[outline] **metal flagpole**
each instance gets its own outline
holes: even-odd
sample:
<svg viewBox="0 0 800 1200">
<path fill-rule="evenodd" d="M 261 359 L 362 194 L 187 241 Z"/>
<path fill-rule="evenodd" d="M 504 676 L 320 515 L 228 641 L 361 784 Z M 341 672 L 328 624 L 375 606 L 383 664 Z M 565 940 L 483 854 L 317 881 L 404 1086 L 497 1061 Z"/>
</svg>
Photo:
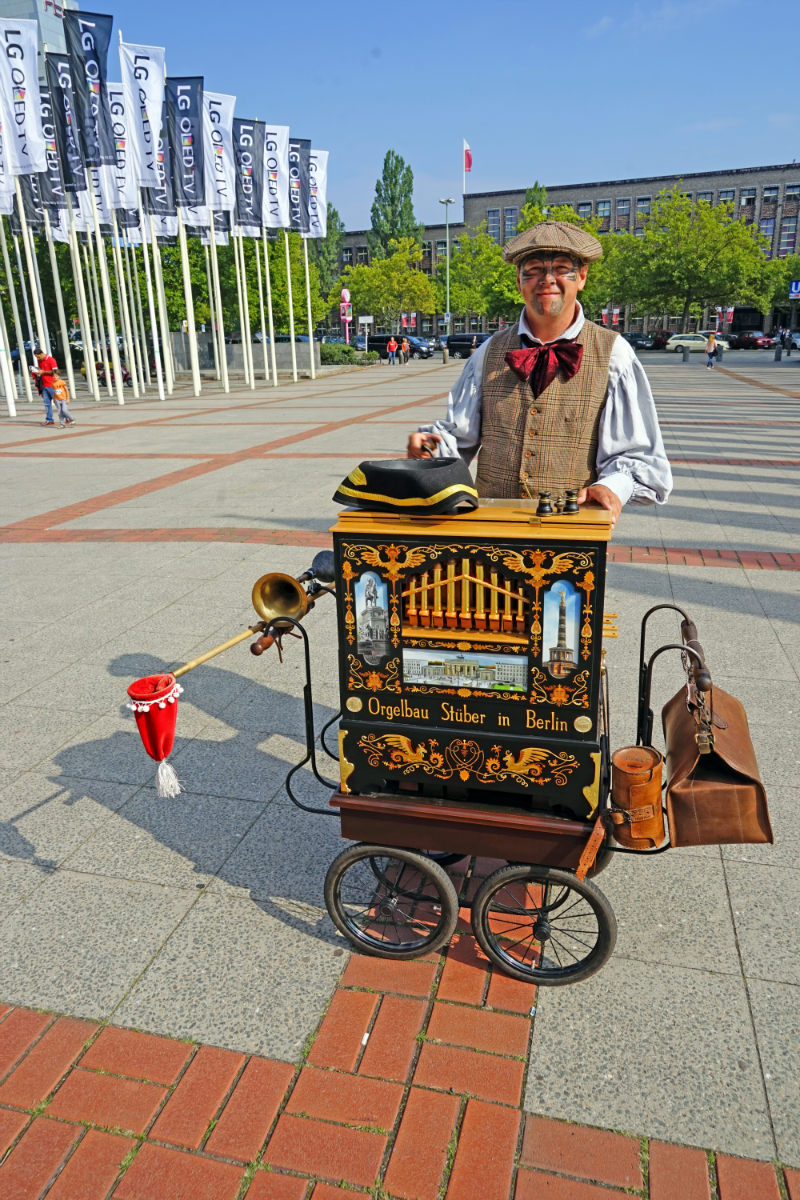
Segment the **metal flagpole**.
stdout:
<svg viewBox="0 0 800 1200">
<path fill-rule="evenodd" d="M 254 358 L 252 350 L 252 337 L 250 319 L 249 295 L 246 271 L 246 262 L 244 250 L 244 236 L 240 231 L 238 242 L 241 269 L 243 312 L 243 329 L 242 333 L 243 345 L 247 357 L 250 389 L 254 390 L 256 384 L 254 366 Z"/>
<path fill-rule="evenodd" d="M 38 343 L 50 354 L 49 338 L 40 304 L 39 292 L 36 288 L 37 278 L 35 263 L 35 259 L 29 239 L 29 232 L 24 210 L 24 204 L 18 175 L 14 179 L 22 237 L 28 271 L 28 277 L 37 329 Z"/>
<path fill-rule="evenodd" d="M 316 378 L 314 350 L 313 325 L 313 320 L 311 308 L 311 300 L 309 266 L 307 248 L 307 238 L 302 238 L 303 249 L 304 253 L 304 262 L 307 308 L 308 327 L 309 333 L 310 361 L 310 370 L 312 380 Z"/>
<path fill-rule="evenodd" d="M 106 310 L 106 318 L 109 335 L 111 355 L 114 373 L 118 404 L 124 406 L 123 382 L 116 331 L 108 268 L 104 245 L 100 228 L 100 221 L 93 187 L 89 187 L 89 195 L 91 203 L 94 223 L 96 245 L 100 271 L 100 278 Z M 87 171 L 100 170 L 97 168 L 87 168 Z"/>
<path fill-rule="evenodd" d="M 101 400 L 95 365 L 93 335 L 78 242 L 71 196 L 67 193 L 67 202 L 69 218 L 69 242 L 72 261 L 73 277 L 76 289 L 82 338 L 87 387 L 95 401 Z"/>
<path fill-rule="evenodd" d="M 266 382 L 270 381 L 267 344 L 265 325 L 264 298 L 263 292 L 260 250 L 258 239 L 254 239 L 255 256 L 257 271 L 257 279 L 259 303 L 261 338 L 264 368 L 264 377 Z"/>
<path fill-rule="evenodd" d="M 30 376 L 25 357 L 24 340 L 14 282 L 12 274 L 5 231 L 5 221 L 0 215 L 0 243 L 5 269 L 19 356 L 19 367 L 27 402 L 32 403 L 33 399 Z"/>
<path fill-rule="evenodd" d="M 162 332 L 161 337 L 167 391 L 170 396 L 174 389 L 175 374 L 167 307 L 163 281 L 163 275 L 160 251 L 156 235 L 153 216 L 150 214 L 151 241 L 160 323 Z"/>
<path fill-rule="evenodd" d="M 136 278 L 136 293 L 134 293 L 134 277 L 136 273 L 136 266 L 132 243 L 130 236 L 124 235 L 121 250 L 123 257 L 124 273 L 127 279 L 129 306 L 131 314 L 134 349 L 139 367 L 140 385 L 144 394 L 150 379 L 147 363 L 147 346 L 141 302 L 141 296 L 138 284 L 138 274 Z"/>
<path fill-rule="evenodd" d="M 219 366 L 222 372 L 222 387 L 226 396 L 230 390 L 230 380 L 228 376 L 228 350 L 225 346 L 225 333 L 222 312 L 222 289 L 219 285 L 219 263 L 217 257 L 217 233 L 213 225 L 213 212 L 209 211 L 211 219 L 211 277 L 213 281 L 213 297 L 217 314 L 217 322 L 215 332 L 219 349 Z"/>
<path fill-rule="evenodd" d="M 14 246 L 17 265 L 19 284 L 22 296 L 31 355 L 36 341 L 34 335 L 28 293 L 29 280 L 26 282 L 20 249 L 18 235 L 11 233 Z"/>
<path fill-rule="evenodd" d="M 298 380 L 296 354 L 293 304 L 289 242 L 288 231 L 284 230 L 285 242 L 286 271 L 288 304 L 293 381 L 295 384 Z"/>
<path fill-rule="evenodd" d="M 76 391 L 66 318 L 63 302 L 59 270 L 52 235 L 52 231 L 48 209 L 44 207 L 45 232 L 54 284 L 58 315 L 64 352 L 68 383 L 71 396 L 75 396 Z"/>
<path fill-rule="evenodd" d="M 187 327 L 189 339 L 190 359 L 194 393 L 196 397 L 200 395 L 201 389 L 197 340 L 195 324 L 194 305 L 193 301 L 186 235 L 180 207 L 177 207 L 178 232 L 184 282 L 184 292 L 186 305 Z"/>
<path fill-rule="evenodd" d="M 249 359 L 246 346 L 244 311 L 244 303 L 238 241 L 235 231 L 232 227 L 230 236 L 233 247 L 235 271 L 239 312 L 240 336 L 241 340 L 245 386 L 250 386 Z"/>
<path fill-rule="evenodd" d="M 87 231 L 87 240 L 83 247 L 86 268 L 91 284 L 92 315 L 97 336 L 96 340 L 105 375 L 105 385 L 109 395 L 113 397 L 113 388 L 111 378 L 111 369 L 108 356 L 108 337 L 104 323 L 104 316 L 101 305 L 94 245 L 90 236 Z M 94 355 L 95 348 L 93 343 L 92 350 Z"/>
<path fill-rule="evenodd" d="M 204 250 L 209 308 L 209 316 L 212 333 L 212 344 L 214 357 L 215 377 L 219 381 L 221 377 L 219 350 L 216 328 L 215 302 L 211 274 L 209 246 L 205 245 Z M 213 227 L 209 232 L 213 238 Z"/>
<path fill-rule="evenodd" d="M 210 243 L 212 275 L 215 299 L 216 319 L 215 335 L 218 340 L 218 345 L 223 388 L 227 395 L 230 391 L 230 386 L 227 361 L 227 350 L 224 335 L 224 328 L 221 292 L 216 241 L 216 233 L 213 221 L 213 212 L 210 211 L 211 223 L 211 238 Z"/>
<path fill-rule="evenodd" d="M 270 348 L 270 353 L 272 369 L 273 385 L 278 386 L 273 310 L 272 302 L 271 279 L 268 252 L 268 239 L 266 227 L 262 227 L 265 274 L 267 297 L 267 309 L 269 326 Z"/>
<path fill-rule="evenodd" d="M 141 200 L 141 193 L 139 193 L 139 210 L 140 226 L 142 237 L 142 252 L 145 270 L 145 276 L 152 343 L 159 398 L 162 402 L 165 398 L 159 333 L 153 290 L 150 259 L 148 249 L 144 215 Z M 152 236 L 152 220 L 151 222 L 151 238 Z"/>
<path fill-rule="evenodd" d="M 16 416 L 16 382 L 11 364 L 10 357 L 9 343 L 4 313 L 1 300 L 0 302 L 0 373 L 2 373 L 3 386 L 10 418 Z"/>
<path fill-rule="evenodd" d="M 140 393 L 133 344 L 133 339 L 119 241 L 119 230 L 116 215 L 116 211 L 112 209 L 112 227 L 111 246 L 117 286 L 119 311 L 121 316 L 126 359 L 135 398 L 139 398 Z"/>
</svg>

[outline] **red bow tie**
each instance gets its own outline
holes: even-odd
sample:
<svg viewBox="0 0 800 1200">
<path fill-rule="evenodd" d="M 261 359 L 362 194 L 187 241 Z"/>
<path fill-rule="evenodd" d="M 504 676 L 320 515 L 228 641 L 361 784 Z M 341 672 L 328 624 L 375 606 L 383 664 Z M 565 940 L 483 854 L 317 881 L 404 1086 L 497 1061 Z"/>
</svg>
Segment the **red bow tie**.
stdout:
<svg viewBox="0 0 800 1200">
<path fill-rule="evenodd" d="M 542 394 L 561 368 L 566 379 L 573 377 L 579 369 L 583 354 L 583 346 L 571 341 L 557 341 L 552 343 L 509 351 L 505 356 L 505 362 L 520 378 L 529 382 L 535 398 Z"/>
</svg>

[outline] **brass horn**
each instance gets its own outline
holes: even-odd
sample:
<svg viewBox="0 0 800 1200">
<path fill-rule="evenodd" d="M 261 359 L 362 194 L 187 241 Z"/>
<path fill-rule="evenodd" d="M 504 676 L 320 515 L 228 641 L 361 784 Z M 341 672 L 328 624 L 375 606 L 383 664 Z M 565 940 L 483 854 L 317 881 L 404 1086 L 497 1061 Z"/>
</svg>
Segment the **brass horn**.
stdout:
<svg viewBox="0 0 800 1200">
<path fill-rule="evenodd" d="M 252 603 L 257 614 L 266 624 L 277 630 L 290 628 L 290 622 L 281 621 L 281 617 L 299 621 L 307 613 L 312 603 L 298 580 L 284 573 L 274 572 L 263 576 L 255 583 L 252 592 Z"/>
<path fill-rule="evenodd" d="M 270 573 L 258 579 L 252 590 L 252 603 L 260 621 L 218 646 L 172 672 L 177 678 L 256 633 L 262 635 L 251 646 L 252 654 L 259 655 L 276 641 L 280 642 L 280 634 L 291 629 L 292 622 L 300 621 L 315 602 L 303 589 L 302 582 L 306 580 L 318 580 L 316 591 L 332 591 L 321 585 L 332 580 L 334 571 L 332 551 L 321 551 L 315 558 L 310 568 L 297 579 L 279 572 Z M 312 583 L 310 590 L 314 590 L 316 584 Z"/>
</svg>

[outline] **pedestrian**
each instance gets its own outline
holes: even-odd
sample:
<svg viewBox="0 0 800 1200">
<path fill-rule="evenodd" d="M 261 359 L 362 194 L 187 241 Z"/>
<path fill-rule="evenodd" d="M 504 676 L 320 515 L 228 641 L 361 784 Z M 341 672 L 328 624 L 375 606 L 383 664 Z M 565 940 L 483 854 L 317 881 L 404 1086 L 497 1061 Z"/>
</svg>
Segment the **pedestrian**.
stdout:
<svg viewBox="0 0 800 1200">
<path fill-rule="evenodd" d="M 397 361 L 396 357 L 398 344 L 393 334 L 391 335 L 387 344 L 388 360 L 389 365 L 396 365 Z"/>
<path fill-rule="evenodd" d="M 787 357 L 791 355 L 791 351 L 794 345 L 792 332 L 788 328 L 784 331 L 783 340 L 783 346 L 787 353 Z"/>
<path fill-rule="evenodd" d="M 59 424 L 61 428 L 75 423 L 72 417 L 68 406 L 70 398 L 67 385 L 56 368 L 53 371 L 53 383 L 54 395 L 53 402 L 57 408 L 59 417 Z"/>
<path fill-rule="evenodd" d="M 57 367 L 56 359 L 46 353 L 37 345 L 34 350 L 34 355 L 37 361 L 37 366 L 31 368 L 31 373 L 37 383 L 37 389 L 41 384 L 40 391 L 45 407 L 45 420 L 40 423 L 44 426 L 54 426 L 52 403 L 54 395 L 53 380 L 53 372 Z"/>
<path fill-rule="evenodd" d="M 712 332 L 709 335 L 705 348 L 707 355 L 707 369 L 713 369 L 717 351 L 716 333 Z"/>
<path fill-rule="evenodd" d="M 663 445 L 651 389 L 646 374 L 629 343 L 615 332 L 587 321 L 577 297 L 586 284 L 588 265 L 602 257 L 602 243 L 579 227 L 565 222 L 543 221 L 509 241 L 502 256 L 517 269 L 517 285 L 525 304 L 518 320 L 484 341 L 470 358 L 450 395 L 446 419 L 421 427 L 409 437 L 408 457 L 459 456 L 468 462 L 478 453 L 476 488 L 480 497 L 536 500 L 538 491 L 576 489 L 579 505 L 591 500 L 610 512 L 613 525 L 626 502 L 664 504 L 672 488 L 672 475 Z"/>
<path fill-rule="evenodd" d="M 402 357 L 404 365 L 408 365 L 410 354 L 410 345 L 407 338 L 403 336 L 401 347 Z"/>
</svg>

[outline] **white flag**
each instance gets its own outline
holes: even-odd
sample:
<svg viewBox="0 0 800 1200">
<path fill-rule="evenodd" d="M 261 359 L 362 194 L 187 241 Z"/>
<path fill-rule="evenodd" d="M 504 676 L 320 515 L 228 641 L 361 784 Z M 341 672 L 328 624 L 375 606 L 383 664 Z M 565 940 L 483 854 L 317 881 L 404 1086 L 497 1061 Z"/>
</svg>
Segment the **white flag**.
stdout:
<svg viewBox="0 0 800 1200">
<path fill-rule="evenodd" d="M 131 149 L 132 140 L 129 136 L 127 109 L 122 83 L 107 83 L 107 94 L 117 163 L 109 169 L 115 183 L 114 194 L 110 197 L 112 208 L 135 209 L 139 200 L 135 169 Z"/>
<path fill-rule="evenodd" d="M 232 135 L 235 97 L 204 91 L 203 99 L 205 174 L 207 205 L 211 210 L 233 212 L 236 203 L 235 170 Z"/>
<path fill-rule="evenodd" d="M 289 191 L 289 127 L 267 124 L 265 138 L 263 224 L 269 228 L 288 228 L 290 224 Z"/>
<path fill-rule="evenodd" d="M 164 100 L 165 50 L 159 47 L 120 43 L 120 61 L 122 80 L 136 183 L 142 187 L 158 188 L 159 182 L 156 161 L 156 155 L 161 127 Z"/>
<path fill-rule="evenodd" d="M 308 204 L 309 224 L 309 238 L 325 238 L 327 231 L 327 181 L 329 152 L 325 150 L 317 150 L 312 146 L 310 154 L 309 173 L 309 200 Z"/>
<path fill-rule="evenodd" d="M 41 122 L 41 105 L 37 61 L 38 39 L 38 24 L 36 20 L 16 20 L 3 17 L 0 21 L 0 118 L 4 135 L 6 168 L 12 176 L 42 173 L 47 170 L 46 151 Z"/>
<path fill-rule="evenodd" d="M 15 192 L 14 183 L 7 166 L 4 142 L 4 135 L 0 126 L 0 214 L 9 215 L 13 208 L 13 201 Z"/>
</svg>

